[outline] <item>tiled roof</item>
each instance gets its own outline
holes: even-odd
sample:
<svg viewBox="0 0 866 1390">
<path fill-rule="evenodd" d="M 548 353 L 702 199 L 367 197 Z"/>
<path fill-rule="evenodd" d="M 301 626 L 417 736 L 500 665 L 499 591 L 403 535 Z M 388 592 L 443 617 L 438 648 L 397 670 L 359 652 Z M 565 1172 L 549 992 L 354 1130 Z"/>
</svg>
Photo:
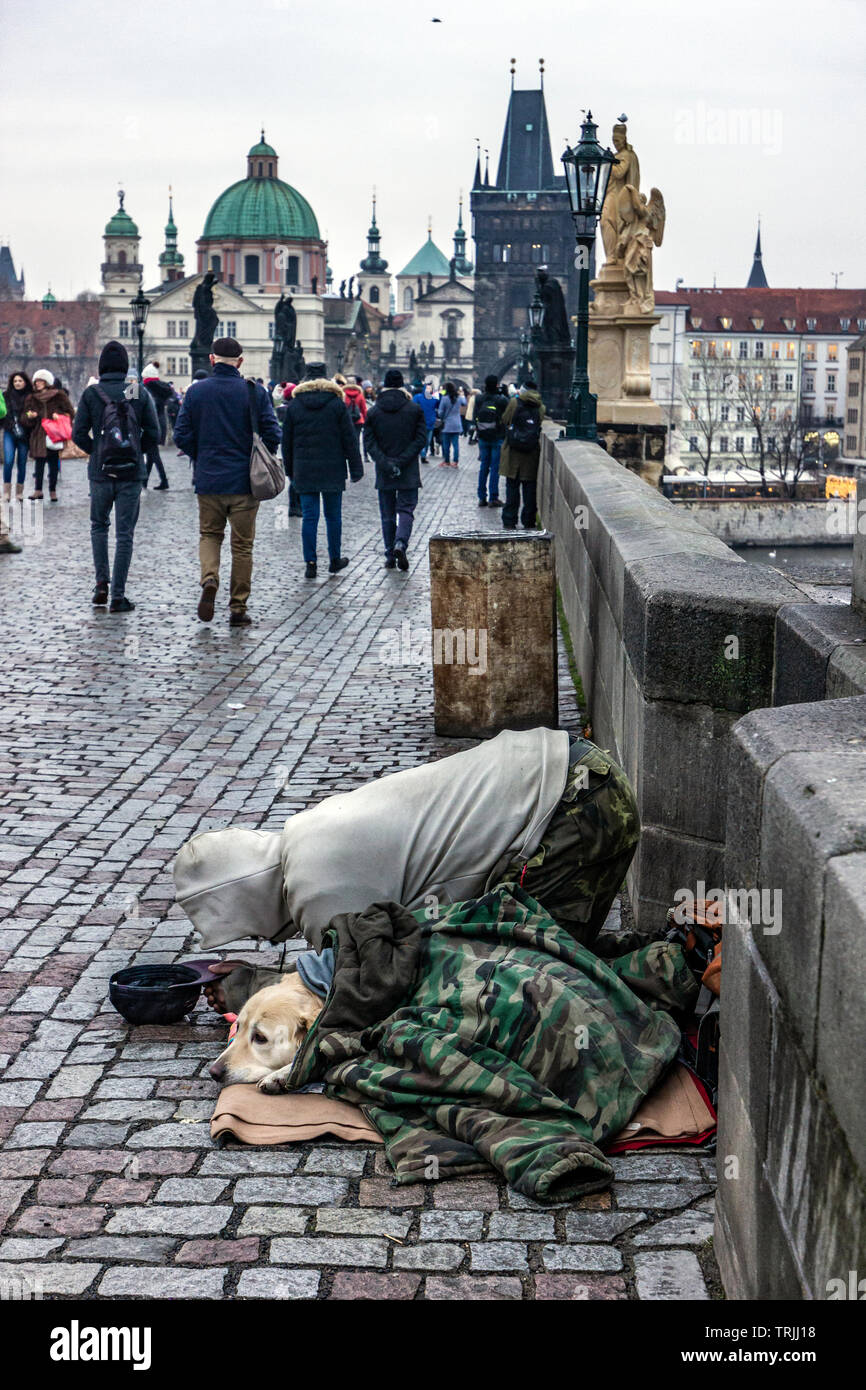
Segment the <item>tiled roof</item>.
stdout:
<svg viewBox="0 0 866 1390">
<path fill-rule="evenodd" d="M 682 289 L 676 292 L 655 291 L 657 305 L 688 304 L 688 325 L 699 332 L 762 332 L 766 334 L 791 332 L 824 334 L 857 333 L 859 319 L 866 323 L 866 289 L 764 289 L 739 287 L 728 289 Z M 842 319 L 850 321 L 847 330 L 842 327 Z M 762 321 L 760 328 L 754 320 Z"/>
</svg>

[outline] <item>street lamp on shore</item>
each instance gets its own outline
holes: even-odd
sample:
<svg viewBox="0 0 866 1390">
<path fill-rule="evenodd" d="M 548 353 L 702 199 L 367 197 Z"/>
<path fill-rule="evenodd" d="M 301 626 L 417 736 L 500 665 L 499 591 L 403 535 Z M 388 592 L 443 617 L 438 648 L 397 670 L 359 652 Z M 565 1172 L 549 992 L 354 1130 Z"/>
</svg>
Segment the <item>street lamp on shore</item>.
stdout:
<svg viewBox="0 0 866 1390">
<path fill-rule="evenodd" d="M 593 123 L 591 111 L 587 111 L 586 118 L 582 124 L 580 142 L 574 147 L 568 147 L 562 156 L 578 248 L 577 261 L 579 276 L 578 312 L 576 318 L 575 368 L 570 393 L 565 438 L 597 440 L 596 413 L 596 398 L 589 390 L 588 355 L 589 281 L 591 255 L 595 240 L 597 221 L 602 209 L 611 168 L 616 156 L 614 152 L 601 146 L 596 139 L 597 126 Z"/>
<path fill-rule="evenodd" d="M 140 287 L 138 293 L 131 299 L 129 304 L 138 338 L 138 376 L 140 384 L 143 376 L 144 358 L 144 331 L 150 305 L 149 301 Z"/>
</svg>

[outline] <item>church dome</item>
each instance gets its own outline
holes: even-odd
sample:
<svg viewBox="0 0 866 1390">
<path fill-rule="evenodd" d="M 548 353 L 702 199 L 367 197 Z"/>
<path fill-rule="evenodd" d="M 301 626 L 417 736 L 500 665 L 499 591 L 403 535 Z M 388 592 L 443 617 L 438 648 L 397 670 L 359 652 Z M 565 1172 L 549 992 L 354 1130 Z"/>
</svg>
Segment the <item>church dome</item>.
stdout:
<svg viewBox="0 0 866 1390">
<path fill-rule="evenodd" d="M 104 235 L 109 236 L 138 237 L 139 229 L 124 207 L 124 199 L 125 195 L 122 191 L 119 195 L 119 207 L 106 225 Z"/>
<path fill-rule="evenodd" d="M 204 239 L 243 239 L 320 240 L 320 234 L 317 219 L 309 203 L 297 190 L 277 177 L 278 164 L 276 151 L 265 140 L 262 132 L 262 139 L 249 150 L 247 157 L 247 177 L 233 184 L 218 197 L 209 211 L 202 235 Z"/>
</svg>

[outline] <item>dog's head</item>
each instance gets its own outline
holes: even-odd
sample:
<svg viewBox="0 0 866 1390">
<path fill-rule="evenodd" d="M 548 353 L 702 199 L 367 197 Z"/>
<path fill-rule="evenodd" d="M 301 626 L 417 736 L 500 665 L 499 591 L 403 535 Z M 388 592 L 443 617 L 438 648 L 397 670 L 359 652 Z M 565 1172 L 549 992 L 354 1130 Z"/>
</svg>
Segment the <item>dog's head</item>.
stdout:
<svg viewBox="0 0 866 1390">
<path fill-rule="evenodd" d="M 247 1001 L 240 1013 L 235 1037 L 209 1069 L 212 1076 L 225 1085 L 257 1081 L 272 1072 L 287 1066 L 292 1062 L 309 1028 L 323 1007 L 323 1001 L 306 988 L 297 973 L 289 973 L 278 984 L 261 989 Z"/>
</svg>

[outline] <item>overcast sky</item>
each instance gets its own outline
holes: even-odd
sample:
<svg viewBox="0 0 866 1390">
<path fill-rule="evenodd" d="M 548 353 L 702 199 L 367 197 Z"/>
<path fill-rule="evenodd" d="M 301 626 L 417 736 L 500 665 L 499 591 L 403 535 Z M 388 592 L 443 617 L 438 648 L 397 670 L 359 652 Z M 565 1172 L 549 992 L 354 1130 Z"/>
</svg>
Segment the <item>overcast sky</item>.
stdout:
<svg viewBox="0 0 866 1390">
<path fill-rule="evenodd" d="M 146 285 L 155 284 L 170 183 L 187 270 L 195 270 L 195 243 L 214 198 L 245 172 L 245 154 L 263 126 L 280 157 L 280 176 L 303 192 L 318 216 L 337 282 L 357 270 L 369 221 L 371 185 L 378 189 L 382 252 L 396 273 L 425 239 L 428 213 L 438 245 L 450 256 L 459 192 L 471 186 L 477 136 L 490 149 L 494 176 L 509 92 L 509 58 L 517 57 L 517 86 L 537 86 L 539 56 L 546 58 L 546 91 L 555 162 L 578 133 L 581 107 L 590 106 L 608 143 L 612 121 L 625 111 L 645 190 L 658 185 L 668 206 L 665 242 L 656 258 L 655 285 L 745 285 L 760 213 L 767 278 L 772 287 L 830 285 L 841 270 L 840 287 L 866 286 L 866 183 L 864 179 L 866 0 L 657 0 L 621 0 L 605 8 L 575 0 L 497 0 L 328 1 L 317 5 L 290 0 L 149 0 L 144 4 L 43 0 L 38 6 L 5 6 L 0 35 L 0 233 L 27 274 L 27 297 L 40 297 L 50 282 L 59 298 L 98 287 L 102 232 L 123 182 L 127 208 L 140 226 Z"/>
</svg>

